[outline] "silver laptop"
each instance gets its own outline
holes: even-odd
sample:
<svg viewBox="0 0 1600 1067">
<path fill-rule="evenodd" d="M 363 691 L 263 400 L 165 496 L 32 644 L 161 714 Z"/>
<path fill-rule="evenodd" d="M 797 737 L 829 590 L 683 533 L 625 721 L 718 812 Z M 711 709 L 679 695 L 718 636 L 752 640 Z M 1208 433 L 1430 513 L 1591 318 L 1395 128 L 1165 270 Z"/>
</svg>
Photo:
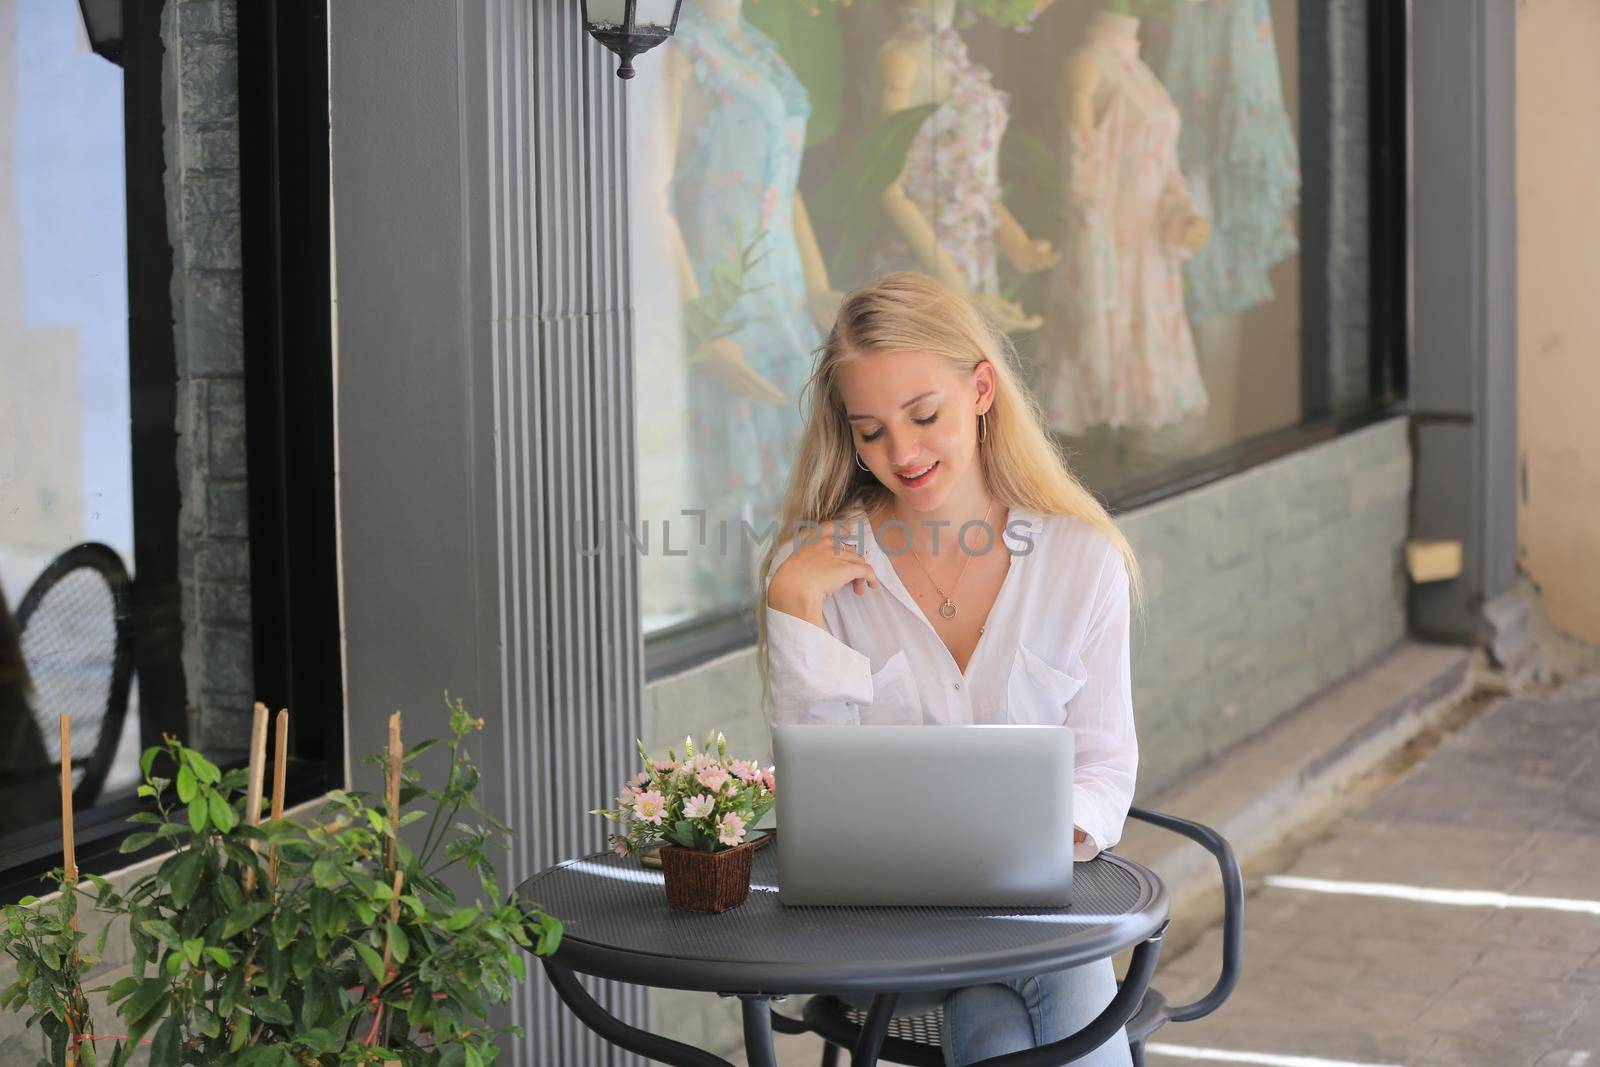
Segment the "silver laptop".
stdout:
<svg viewBox="0 0 1600 1067">
<path fill-rule="evenodd" d="M 1072 795 L 1074 748 L 1071 730 L 1058 726 L 860 726 L 788 725 L 772 731 L 779 796 L 777 810 L 780 899 L 784 905 L 900 905 L 1065 906 L 1070 902 L 1073 836 Z"/>
</svg>

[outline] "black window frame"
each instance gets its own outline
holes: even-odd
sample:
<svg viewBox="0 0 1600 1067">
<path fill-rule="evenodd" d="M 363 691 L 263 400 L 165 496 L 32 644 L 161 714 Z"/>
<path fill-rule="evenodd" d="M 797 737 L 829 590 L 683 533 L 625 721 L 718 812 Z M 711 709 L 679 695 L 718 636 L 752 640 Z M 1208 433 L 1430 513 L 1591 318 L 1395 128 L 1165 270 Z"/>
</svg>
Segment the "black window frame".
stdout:
<svg viewBox="0 0 1600 1067">
<path fill-rule="evenodd" d="M 257 698 L 291 712 L 287 802 L 298 804 L 345 785 L 343 673 L 336 536 L 327 36 L 326 7 L 268 0 L 239 3 L 237 18 L 244 342 L 253 672 Z M 174 259 L 168 235 L 161 95 L 165 50 L 160 32 L 167 0 L 124 5 L 120 64 L 123 70 L 128 249 L 130 388 L 143 394 L 139 422 L 132 427 L 135 505 L 135 661 L 142 697 L 141 745 L 158 744 L 163 732 L 187 737 L 179 600 L 176 355 L 170 285 Z M 76 858 L 81 872 L 107 874 L 165 851 L 157 847 L 126 855 L 119 848 L 132 829 L 126 818 L 148 805 L 127 795 L 74 815 Z M 61 863 L 59 819 L 13 836 L 0 854 L 0 904 L 49 888 L 39 879 Z"/>
<path fill-rule="evenodd" d="M 1409 411 L 1407 394 L 1411 353 L 1410 246 L 1409 83 L 1410 3 L 1366 0 L 1370 153 L 1370 298 L 1369 395 L 1364 405 L 1336 411 L 1327 384 L 1327 353 L 1302 345 L 1302 418 L 1297 424 L 1241 440 L 1217 450 L 1105 486 L 1090 486 L 1113 515 L 1154 504 Z M 668 678 L 755 643 L 757 623 L 752 605 L 694 618 L 645 635 L 645 682 Z M 1305 90 L 1328 79 L 1327 46 L 1325 0 L 1301 0 L 1301 102 L 1318 98 Z M 1328 323 L 1327 278 L 1312 266 L 1328 254 L 1322 234 L 1314 229 L 1302 233 L 1302 315 L 1313 329 Z M 1302 170 L 1306 200 L 1327 195 L 1329 158 L 1324 146 L 1303 143 Z"/>
</svg>

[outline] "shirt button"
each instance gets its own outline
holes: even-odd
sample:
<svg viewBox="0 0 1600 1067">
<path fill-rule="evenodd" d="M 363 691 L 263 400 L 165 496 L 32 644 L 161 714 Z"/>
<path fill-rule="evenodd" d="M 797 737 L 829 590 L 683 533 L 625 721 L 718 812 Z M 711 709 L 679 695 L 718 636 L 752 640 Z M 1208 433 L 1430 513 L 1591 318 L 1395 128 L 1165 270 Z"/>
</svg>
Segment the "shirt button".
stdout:
<svg viewBox="0 0 1600 1067">
<path fill-rule="evenodd" d="M 953 683 L 953 688 L 959 691 L 961 688 L 961 684 L 958 680 L 958 682 Z"/>
</svg>

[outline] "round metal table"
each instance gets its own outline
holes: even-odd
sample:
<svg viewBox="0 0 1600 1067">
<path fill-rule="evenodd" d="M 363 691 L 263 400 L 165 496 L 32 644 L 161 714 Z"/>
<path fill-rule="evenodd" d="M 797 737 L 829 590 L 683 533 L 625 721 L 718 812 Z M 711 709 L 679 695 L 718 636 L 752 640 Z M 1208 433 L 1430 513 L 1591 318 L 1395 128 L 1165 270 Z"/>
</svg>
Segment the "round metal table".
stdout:
<svg viewBox="0 0 1600 1067">
<path fill-rule="evenodd" d="M 1074 868 L 1073 903 L 1069 908 L 787 907 L 778 903 L 777 846 L 757 851 L 749 899 L 741 906 L 716 916 L 668 909 L 661 872 L 604 852 L 551 867 L 524 882 L 518 892 L 561 920 L 565 929 L 560 947 L 542 964 L 561 998 L 589 1027 L 619 1047 L 680 1067 L 729 1067 L 720 1057 L 630 1026 L 610 1014 L 589 996 L 571 972 L 650 986 L 714 992 L 741 998 L 749 1067 L 773 1067 L 770 1000 L 792 994 L 872 994 L 873 1003 L 852 1058 L 855 1067 L 874 1064 L 899 993 L 981 984 L 1085 964 L 1133 947 L 1135 955 L 1117 995 L 1097 1019 L 1077 1034 L 1051 1046 L 983 1061 L 994 1067 L 1036 1067 L 1065 1063 L 1090 1051 L 1116 1032 L 1136 1010 L 1153 973 L 1169 911 L 1166 889 L 1152 871 L 1109 852 Z"/>
</svg>

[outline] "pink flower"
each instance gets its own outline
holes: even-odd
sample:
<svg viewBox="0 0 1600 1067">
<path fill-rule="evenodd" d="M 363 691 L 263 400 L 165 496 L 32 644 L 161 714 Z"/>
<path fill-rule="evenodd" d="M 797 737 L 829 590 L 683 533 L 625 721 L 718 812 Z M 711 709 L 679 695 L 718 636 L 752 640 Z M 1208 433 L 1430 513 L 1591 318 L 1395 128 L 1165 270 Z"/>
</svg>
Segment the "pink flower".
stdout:
<svg viewBox="0 0 1600 1067">
<path fill-rule="evenodd" d="M 660 825 L 665 815 L 663 799 L 659 791 L 651 790 L 637 794 L 634 799 L 633 808 L 635 817 L 644 822 L 654 825 Z"/>
<path fill-rule="evenodd" d="M 774 767 L 767 767 L 761 774 L 761 782 L 768 791 L 775 791 Z"/>
<path fill-rule="evenodd" d="M 729 779 L 725 787 L 725 792 L 730 796 L 735 796 L 739 791 L 739 783 L 735 780 Z"/>
<path fill-rule="evenodd" d="M 731 772 L 740 782 L 748 784 L 757 780 L 760 776 L 760 769 L 751 761 L 734 761 L 731 766 Z"/>
<path fill-rule="evenodd" d="M 744 819 L 736 813 L 730 811 L 718 822 L 718 838 L 719 842 L 730 847 L 738 845 L 743 841 L 746 831 L 746 824 Z"/>
<path fill-rule="evenodd" d="M 714 793 L 720 791 L 724 784 L 729 781 L 729 775 L 726 769 L 718 765 L 711 765 L 697 774 L 696 779 L 702 786 Z"/>
<path fill-rule="evenodd" d="M 625 785 L 617 797 L 619 807 L 626 809 L 632 806 L 634 797 L 636 796 L 638 791 L 630 785 Z"/>
<path fill-rule="evenodd" d="M 698 819 L 706 817 L 713 812 L 715 805 L 715 799 L 709 794 L 700 794 L 685 802 L 683 813 L 686 819 Z"/>
<path fill-rule="evenodd" d="M 612 851 L 617 855 L 625 858 L 629 855 L 631 850 L 628 841 L 624 838 L 613 834 L 610 839 L 610 846 Z"/>
<path fill-rule="evenodd" d="M 649 780 L 649 774 L 644 771 L 640 771 L 630 780 L 629 785 L 636 789 L 645 785 Z"/>
<path fill-rule="evenodd" d="M 679 766 L 678 761 L 674 759 L 663 761 L 656 761 L 654 764 L 655 771 L 659 773 L 669 773 L 676 770 Z"/>
</svg>

